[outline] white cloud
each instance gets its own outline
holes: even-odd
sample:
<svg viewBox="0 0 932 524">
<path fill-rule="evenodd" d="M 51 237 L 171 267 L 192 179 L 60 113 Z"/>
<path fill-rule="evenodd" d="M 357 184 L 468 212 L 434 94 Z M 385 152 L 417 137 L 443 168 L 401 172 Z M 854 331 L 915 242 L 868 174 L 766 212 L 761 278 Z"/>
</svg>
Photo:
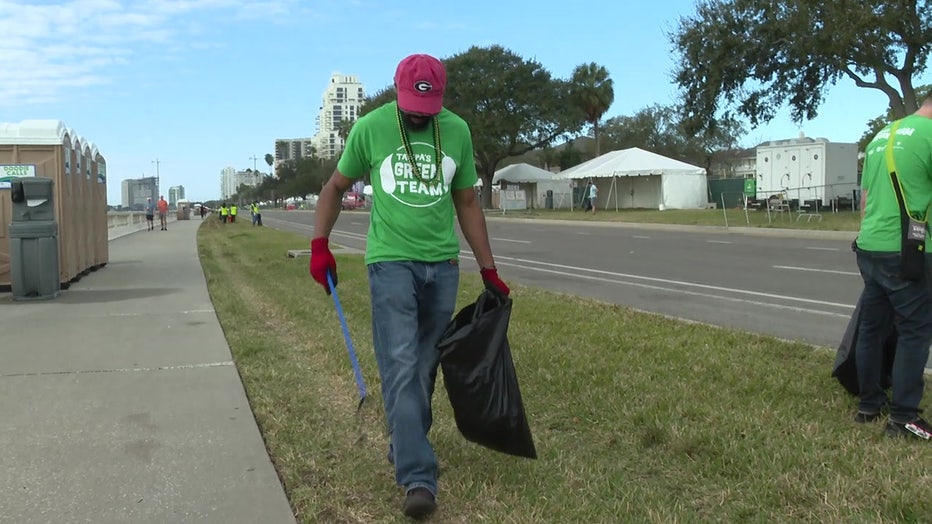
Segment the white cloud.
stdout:
<svg viewBox="0 0 932 524">
<path fill-rule="evenodd" d="M 273 0 L 258 2 L 241 0 L 76 0 L 37 4 L 22 0 L 0 0 L 0 76 L 0 107 L 54 102 L 64 96 L 69 90 L 108 83 L 114 67 L 128 63 L 132 58 L 134 48 L 141 44 L 173 44 L 169 48 L 180 48 L 174 43 L 183 40 L 192 47 L 215 44 L 189 40 L 196 32 L 197 24 L 190 23 L 191 17 L 206 14 L 242 19 L 266 20 L 286 15 L 300 5 L 297 0 Z"/>
</svg>

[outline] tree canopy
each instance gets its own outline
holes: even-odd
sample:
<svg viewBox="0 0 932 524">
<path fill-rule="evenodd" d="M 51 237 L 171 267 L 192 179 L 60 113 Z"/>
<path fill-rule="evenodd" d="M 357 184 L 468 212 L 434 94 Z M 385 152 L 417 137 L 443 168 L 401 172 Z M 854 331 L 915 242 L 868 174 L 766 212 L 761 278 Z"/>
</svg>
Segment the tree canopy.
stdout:
<svg viewBox="0 0 932 524">
<path fill-rule="evenodd" d="M 548 70 L 536 61 L 524 59 L 508 49 L 496 45 L 488 47 L 475 47 L 445 60 L 449 82 L 445 94 L 445 106 L 461 116 L 469 123 L 473 136 L 476 166 L 485 187 L 490 187 L 497 166 L 504 159 L 547 146 L 556 139 L 577 132 L 584 122 L 584 115 L 569 101 L 570 85 L 568 81 L 553 78 Z M 484 207 L 491 207 L 491 193 L 485 190 L 482 195 Z"/>
<path fill-rule="evenodd" d="M 897 119 L 894 115 L 892 111 L 888 109 L 885 113 L 878 116 L 868 122 L 865 131 L 858 142 L 859 151 L 864 151 L 869 143 L 885 125 Z M 924 85 L 916 88 L 917 100 L 921 102 L 924 98 L 932 93 L 932 85 Z"/>
<path fill-rule="evenodd" d="M 858 87 L 881 90 L 887 97 L 892 114 L 897 118 L 916 110 L 918 102 L 912 81 L 926 69 L 932 44 L 932 0 L 899 0 L 886 2 L 851 0 L 700 0 L 693 16 L 681 17 L 671 39 L 678 57 L 673 76 L 682 93 L 688 130 L 692 132 L 714 126 L 719 116 L 735 114 L 746 117 L 753 126 L 770 121 L 781 107 L 787 104 L 796 123 L 815 117 L 829 87 L 842 79 L 852 80 Z"/>
<path fill-rule="evenodd" d="M 731 150 L 737 148 L 738 141 L 744 133 L 743 126 L 733 118 L 727 117 L 719 119 L 715 127 L 699 133 L 690 134 L 684 131 L 685 124 L 681 117 L 682 110 L 675 106 L 666 106 L 658 104 L 646 107 L 631 115 L 613 117 L 606 121 L 603 127 L 603 140 L 611 150 L 639 147 L 656 153 L 710 169 L 714 154 L 721 150 Z"/>
<path fill-rule="evenodd" d="M 239 188 L 236 196 L 249 200 L 274 200 L 291 197 L 302 198 L 309 194 L 318 193 L 325 182 L 329 178 L 336 166 L 336 160 L 322 159 L 314 156 L 285 161 L 279 164 L 275 176 L 264 177 L 262 181 L 258 186 L 254 187 L 244 185 Z"/>
</svg>

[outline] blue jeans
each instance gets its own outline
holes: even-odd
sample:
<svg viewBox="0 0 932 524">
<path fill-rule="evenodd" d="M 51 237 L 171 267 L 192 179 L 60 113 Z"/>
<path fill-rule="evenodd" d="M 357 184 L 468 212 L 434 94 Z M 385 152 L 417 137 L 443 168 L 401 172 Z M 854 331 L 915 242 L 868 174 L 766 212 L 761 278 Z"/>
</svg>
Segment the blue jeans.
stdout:
<svg viewBox="0 0 932 524">
<path fill-rule="evenodd" d="M 432 424 L 432 398 L 439 361 L 436 343 L 451 320 L 455 307 L 459 278 L 459 268 L 456 261 L 429 263 L 402 261 L 372 263 L 367 266 L 371 296 L 373 344 L 381 381 L 381 389 L 394 458 L 396 482 L 407 490 L 422 486 L 437 494 L 437 460 L 427 436 Z"/>
<path fill-rule="evenodd" d="M 924 387 L 923 372 L 929 356 L 929 348 L 932 343 L 932 277 L 929 270 L 932 265 L 932 258 L 926 257 L 927 274 L 924 281 L 914 282 L 899 278 L 900 255 L 896 253 L 879 253 L 857 250 L 857 261 L 865 286 L 863 294 L 856 356 L 860 394 L 859 410 L 866 413 L 879 412 L 888 401 L 881 385 L 883 350 L 883 340 L 894 325 L 898 336 L 892 372 L 892 403 L 890 407 L 890 420 L 905 423 L 917 418 Z"/>
</svg>

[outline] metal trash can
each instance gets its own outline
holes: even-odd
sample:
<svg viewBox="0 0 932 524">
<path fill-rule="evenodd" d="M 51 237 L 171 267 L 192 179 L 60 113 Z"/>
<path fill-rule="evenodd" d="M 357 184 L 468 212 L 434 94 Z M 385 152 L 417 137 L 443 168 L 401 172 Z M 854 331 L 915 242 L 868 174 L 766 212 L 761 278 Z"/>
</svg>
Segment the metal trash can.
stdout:
<svg viewBox="0 0 932 524">
<path fill-rule="evenodd" d="M 11 270 L 11 291 L 14 300 L 29 300 L 54 298 L 60 294 L 60 275 L 58 241 L 58 225 L 54 220 L 52 178 L 25 177 L 11 182 L 12 220 L 9 226 Z"/>
<path fill-rule="evenodd" d="M 554 207 L 554 194 L 553 190 L 547 190 L 546 192 L 545 203 L 545 208 L 548 209 L 553 209 Z"/>
</svg>

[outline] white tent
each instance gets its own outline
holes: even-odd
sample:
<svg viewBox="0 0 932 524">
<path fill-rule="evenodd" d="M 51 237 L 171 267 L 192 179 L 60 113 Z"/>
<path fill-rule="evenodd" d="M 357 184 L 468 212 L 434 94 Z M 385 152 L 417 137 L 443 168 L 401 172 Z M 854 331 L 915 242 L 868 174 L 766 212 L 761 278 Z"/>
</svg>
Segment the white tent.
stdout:
<svg viewBox="0 0 932 524">
<path fill-rule="evenodd" d="M 495 184 L 503 180 L 507 182 L 518 183 L 535 183 L 541 181 L 548 181 L 561 178 L 551 172 L 526 163 L 519 163 L 506 166 L 498 170 L 494 174 L 492 183 Z"/>
<path fill-rule="evenodd" d="M 541 168 L 525 163 L 519 163 L 506 166 L 496 171 L 493 177 L 493 185 L 504 182 L 510 185 L 516 185 L 525 190 L 526 194 L 528 207 L 532 208 L 536 207 L 541 208 L 546 207 L 546 197 L 548 191 L 553 191 L 554 207 L 563 207 L 559 204 L 565 203 L 569 204 L 572 199 L 569 184 L 563 177 Z"/>
<path fill-rule="evenodd" d="M 597 204 L 604 208 L 606 204 L 614 201 L 614 207 L 671 209 L 705 208 L 708 200 L 707 182 L 705 169 L 638 148 L 631 148 L 609 152 L 557 174 L 565 179 L 578 180 L 591 179 L 601 191 L 608 185 L 607 194 L 600 192 Z M 601 182 L 602 178 L 611 178 L 610 183 Z"/>
</svg>

